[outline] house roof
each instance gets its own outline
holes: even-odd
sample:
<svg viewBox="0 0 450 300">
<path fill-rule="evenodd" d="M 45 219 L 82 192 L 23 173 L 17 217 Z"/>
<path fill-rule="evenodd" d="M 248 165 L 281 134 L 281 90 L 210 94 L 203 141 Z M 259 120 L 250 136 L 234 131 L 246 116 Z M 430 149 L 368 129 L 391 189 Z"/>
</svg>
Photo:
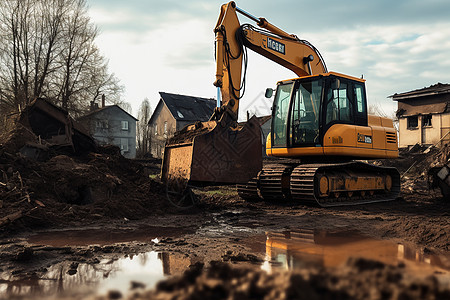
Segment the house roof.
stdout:
<svg viewBox="0 0 450 300">
<path fill-rule="evenodd" d="M 208 121 L 212 114 L 216 105 L 216 100 L 191 96 L 182 95 L 160 92 L 161 100 L 164 102 L 175 119 L 179 121 Z M 150 123 L 152 117 L 149 122 Z"/>
<path fill-rule="evenodd" d="M 98 113 L 115 107 L 121 110 L 126 114 L 137 121 L 139 120 L 133 116 L 119 106 L 117 105 L 110 105 L 108 106 L 104 106 L 106 107 L 99 108 L 79 118 L 79 120 L 86 119 L 84 118 L 89 118 L 89 117 L 94 115 Z"/>
<path fill-rule="evenodd" d="M 408 99 L 418 98 L 426 96 L 432 96 L 434 95 L 450 93 L 450 84 L 446 84 L 438 83 L 437 84 L 411 91 L 402 93 L 395 93 L 394 95 L 388 96 L 391 98 L 395 101 L 401 100 Z"/>
<path fill-rule="evenodd" d="M 406 106 L 397 110 L 396 114 L 398 117 L 402 116 L 406 117 L 407 116 L 421 115 L 446 113 L 450 112 L 450 102 L 443 102 L 445 103 L 440 103 L 424 104 L 417 106 Z"/>
</svg>

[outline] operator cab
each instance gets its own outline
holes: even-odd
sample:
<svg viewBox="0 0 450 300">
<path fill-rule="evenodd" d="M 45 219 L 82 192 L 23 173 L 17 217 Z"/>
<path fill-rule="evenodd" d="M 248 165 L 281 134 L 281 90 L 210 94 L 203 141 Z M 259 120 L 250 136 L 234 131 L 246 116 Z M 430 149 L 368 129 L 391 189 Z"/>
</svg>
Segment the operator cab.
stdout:
<svg viewBox="0 0 450 300">
<path fill-rule="evenodd" d="M 276 148 L 322 147 L 324 143 L 324 135 L 330 127 L 336 124 L 346 124 L 364 126 L 368 126 L 367 105 L 365 87 L 365 80 L 333 72 L 283 81 L 278 83 L 272 110 L 272 124 L 271 147 Z"/>
</svg>

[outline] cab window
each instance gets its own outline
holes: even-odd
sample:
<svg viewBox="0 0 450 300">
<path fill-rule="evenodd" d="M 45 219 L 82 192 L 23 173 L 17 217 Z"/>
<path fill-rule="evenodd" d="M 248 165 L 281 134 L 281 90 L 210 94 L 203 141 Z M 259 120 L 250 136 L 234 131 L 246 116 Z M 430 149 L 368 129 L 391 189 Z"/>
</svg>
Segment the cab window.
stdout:
<svg viewBox="0 0 450 300">
<path fill-rule="evenodd" d="M 320 106 L 322 91 L 322 80 L 315 80 L 311 81 L 301 82 L 295 92 L 295 96 L 291 114 L 291 125 L 292 145 L 300 145 L 304 144 L 306 145 L 317 144 L 319 141 L 319 122 Z"/>
<path fill-rule="evenodd" d="M 272 129 L 273 135 L 272 139 L 273 143 L 273 146 L 286 146 L 287 138 L 287 121 L 290 101 L 293 83 L 287 83 L 289 84 L 280 85 L 278 86 L 276 94 L 274 101 L 274 106 L 272 122 Z"/>
<path fill-rule="evenodd" d="M 351 84 L 346 83 L 339 79 L 334 79 L 331 83 L 327 93 L 326 102 L 326 124 L 330 123 L 334 121 L 340 121 L 346 123 L 353 122 L 354 118 L 353 111 L 353 103 L 351 100 Z"/>
<path fill-rule="evenodd" d="M 365 126 L 367 126 L 367 104 L 366 100 L 364 84 L 360 83 L 354 83 L 354 95 L 356 106 L 355 124 Z"/>
</svg>

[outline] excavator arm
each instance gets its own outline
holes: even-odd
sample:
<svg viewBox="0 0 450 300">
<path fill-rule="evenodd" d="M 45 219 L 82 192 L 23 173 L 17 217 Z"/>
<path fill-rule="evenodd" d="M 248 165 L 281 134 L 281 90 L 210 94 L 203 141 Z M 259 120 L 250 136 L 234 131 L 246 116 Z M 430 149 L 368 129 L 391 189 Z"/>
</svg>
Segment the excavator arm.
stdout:
<svg viewBox="0 0 450 300">
<path fill-rule="evenodd" d="M 246 47 L 259 54 L 291 70 L 300 77 L 310 75 L 327 72 L 326 66 L 318 50 L 308 42 L 284 31 L 270 23 L 264 18 L 257 18 L 236 6 L 233 1 L 223 5 L 214 31 L 216 35 L 215 43 L 216 47 L 216 79 L 214 84 L 220 91 L 222 108 L 216 111 L 216 119 L 219 112 L 227 111 L 231 113 L 233 119 L 237 120 L 240 99 L 243 95 L 245 80 L 245 68 L 244 71 L 244 79 L 242 79 L 243 62 L 246 58 Z M 248 24 L 240 25 L 237 13 L 244 15 L 255 22 L 260 28 Z"/>
</svg>

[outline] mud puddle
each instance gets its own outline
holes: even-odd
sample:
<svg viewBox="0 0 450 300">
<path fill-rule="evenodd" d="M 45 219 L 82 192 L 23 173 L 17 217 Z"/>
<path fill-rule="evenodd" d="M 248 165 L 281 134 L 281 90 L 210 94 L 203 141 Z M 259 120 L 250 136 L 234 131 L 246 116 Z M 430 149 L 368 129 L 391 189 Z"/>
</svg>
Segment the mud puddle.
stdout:
<svg viewBox="0 0 450 300">
<path fill-rule="evenodd" d="M 403 267 L 406 274 L 416 277 L 436 276 L 444 285 L 450 285 L 450 256 L 432 253 L 426 248 L 419 248 L 411 245 L 382 240 L 373 239 L 362 235 L 356 231 L 340 230 L 288 230 L 290 231 L 270 232 L 265 233 L 265 243 L 261 245 L 254 241 L 251 247 L 255 250 L 265 247 L 264 253 L 265 257 L 262 269 L 270 272 L 277 269 L 298 270 L 314 267 L 322 267 L 326 269 L 339 268 L 351 257 L 358 257 L 378 261 L 390 265 Z"/>
<path fill-rule="evenodd" d="M 107 230 L 98 228 L 86 228 L 82 230 L 73 230 L 49 231 L 36 234 L 28 238 L 28 243 L 33 244 L 47 245 L 56 247 L 69 246 L 107 245 L 121 243 L 131 242 L 135 241 L 142 242 L 151 242 L 155 239 L 178 237 L 184 234 L 195 232 L 194 228 L 184 227 L 150 226 L 141 226 L 137 228 L 133 227 L 127 228 L 122 227 L 118 229 Z"/>
<path fill-rule="evenodd" d="M 195 232 L 195 229 L 187 227 L 148 226 L 130 227 L 123 226 L 116 229 L 87 228 L 72 230 L 55 230 L 37 233 L 24 240 L 22 246 L 7 243 L 5 247 L 11 246 L 17 260 L 0 266 L 0 299 L 46 299 L 50 297 L 60 298 L 67 295 L 71 297 L 75 296 L 82 299 L 90 295 L 105 294 L 109 291 L 116 291 L 124 295 L 135 289 L 142 288 L 151 288 L 160 280 L 167 276 L 180 273 L 194 262 L 183 254 L 170 254 L 158 249 L 160 244 L 165 245 L 170 244 L 180 236 Z M 21 255 L 26 257 L 17 259 Z"/>
<path fill-rule="evenodd" d="M 185 239 L 193 230 L 153 226 L 144 228 L 106 231 L 96 230 L 83 231 L 77 230 L 45 232 L 30 237 L 28 243 L 36 245 L 50 245 L 54 247 L 69 247 L 74 250 L 85 244 L 89 248 L 109 249 L 113 245 L 124 243 L 120 251 L 116 249 L 111 252 L 95 252 L 88 262 L 78 261 L 66 257 L 62 262 L 42 267 L 39 271 L 16 274 L 5 269 L 0 271 L 0 299 L 31 299 L 52 297 L 57 298 L 67 296 L 82 298 L 94 295 L 104 295 L 115 291 L 116 295 L 124 296 L 134 291 L 154 288 L 157 282 L 169 276 L 181 274 L 197 261 L 208 265 L 209 261 L 200 255 L 187 255 L 194 242 L 187 239 L 184 245 L 175 249 L 159 239 L 171 241 L 171 237 Z M 340 228 L 329 230 L 297 230 L 269 231 L 265 233 L 250 233 L 247 237 L 235 241 L 235 245 L 243 245 L 246 250 L 242 253 L 235 253 L 224 247 L 221 259 L 236 264 L 250 264 L 253 268 L 265 270 L 269 273 L 279 270 L 298 270 L 321 267 L 327 270 L 338 269 L 352 257 L 360 257 L 395 266 L 400 266 L 406 276 L 417 277 L 435 276 L 442 285 L 450 286 L 450 256 L 433 253 L 425 248 L 420 248 L 405 244 L 369 238 L 355 231 Z M 138 251 L 136 246 L 148 243 L 151 247 Z M 205 245 L 204 253 L 213 245 Z M 218 222 L 218 227 L 222 227 L 222 222 Z"/>
<path fill-rule="evenodd" d="M 17 277 L 9 275 L 5 272 L 0 272 L 0 299 L 25 299 L 46 298 L 50 297 L 61 298 L 66 296 L 82 298 L 98 294 L 105 295 L 114 291 L 113 295 L 126 295 L 130 292 L 142 289 L 154 287 L 157 282 L 167 276 L 181 273 L 192 263 L 190 259 L 180 255 L 173 255 L 151 251 L 144 253 L 124 257 L 117 259 L 104 259 L 95 264 L 63 262 L 49 267 L 40 276 L 31 274 Z"/>
</svg>

